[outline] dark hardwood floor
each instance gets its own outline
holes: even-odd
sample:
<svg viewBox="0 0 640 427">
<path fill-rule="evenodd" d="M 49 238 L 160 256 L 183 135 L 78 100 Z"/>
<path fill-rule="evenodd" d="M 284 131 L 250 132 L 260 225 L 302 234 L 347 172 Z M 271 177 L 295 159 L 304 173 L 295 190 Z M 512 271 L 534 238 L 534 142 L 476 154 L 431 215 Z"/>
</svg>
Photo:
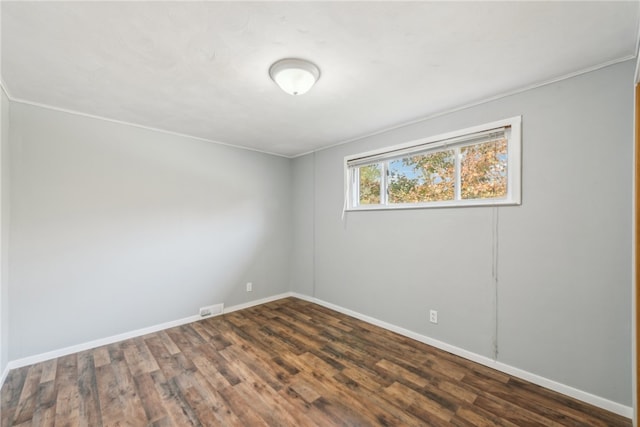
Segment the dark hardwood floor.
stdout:
<svg viewBox="0 0 640 427">
<path fill-rule="evenodd" d="M 282 300 L 17 369 L 10 373 L 1 391 L 1 426 L 197 426 L 204 425 L 239 426 L 451 426 L 631 426 L 630 420 L 575 400 L 314 304 L 292 298 Z"/>
</svg>

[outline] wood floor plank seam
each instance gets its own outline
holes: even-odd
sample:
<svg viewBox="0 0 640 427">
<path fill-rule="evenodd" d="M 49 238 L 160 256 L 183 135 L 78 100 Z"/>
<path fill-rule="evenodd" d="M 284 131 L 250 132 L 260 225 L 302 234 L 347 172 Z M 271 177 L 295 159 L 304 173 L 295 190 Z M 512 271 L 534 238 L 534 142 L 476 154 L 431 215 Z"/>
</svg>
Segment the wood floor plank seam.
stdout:
<svg viewBox="0 0 640 427">
<path fill-rule="evenodd" d="M 310 302 L 294 298 L 287 298 L 66 356 L 10 371 L 0 393 L 0 426 L 80 426 L 97 427 L 120 426 L 386 426 L 588 426 L 631 427 L 631 420 L 525 381 Z"/>
</svg>

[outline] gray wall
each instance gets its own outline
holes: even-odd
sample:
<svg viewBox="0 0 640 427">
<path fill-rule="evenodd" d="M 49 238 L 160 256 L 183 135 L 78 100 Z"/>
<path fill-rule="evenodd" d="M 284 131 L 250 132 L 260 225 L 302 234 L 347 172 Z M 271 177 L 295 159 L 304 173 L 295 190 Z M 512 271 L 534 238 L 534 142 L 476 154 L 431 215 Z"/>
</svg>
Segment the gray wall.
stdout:
<svg viewBox="0 0 640 427">
<path fill-rule="evenodd" d="M 10 103 L 4 91 L 0 88 L 0 201 L 0 373 L 4 371 L 9 361 L 9 325 L 8 318 L 9 314 L 8 281 L 9 265 L 8 267 L 9 217 L 9 197 L 10 193 L 9 188 L 10 161 L 9 152 L 9 113 Z"/>
<path fill-rule="evenodd" d="M 9 356 L 12 360 L 198 314 L 198 307 L 218 303 L 233 305 L 288 291 L 291 247 L 291 160 L 269 155 L 12 102 L 10 127 L 11 157 L 10 321 Z M 246 281 L 253 281 L 254 292 L 245 293 Z"/>
<path fill-rule="evenodd" d="M 610 67 L 327 150 L 294 159 L 295 250 L 313 247 L 293 269 L 293 289 L 488 357 L 494 357 L 497 343 L 497 359 L 507 364 L 628 406 L 631 402 L 631 264 L 633 60 Z M 350 212 L 342 223 L 344 156 L 518 115 L 523 115 L 523 206 Z M 428 309 L 439 310 L 439 325 L 428 323 Z M 497 281 L 492 271 L 495 262 L 497 266 Z"/>
</svg>

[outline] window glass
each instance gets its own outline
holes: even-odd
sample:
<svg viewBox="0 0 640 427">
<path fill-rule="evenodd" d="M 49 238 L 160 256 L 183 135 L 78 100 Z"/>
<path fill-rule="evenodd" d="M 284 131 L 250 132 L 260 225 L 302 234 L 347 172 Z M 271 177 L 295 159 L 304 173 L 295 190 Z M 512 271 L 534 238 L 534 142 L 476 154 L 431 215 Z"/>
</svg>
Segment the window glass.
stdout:
<svg viewBox="0 0 640 427">
<path fill-rule="evenodd" d="M 455 154 L 453 150 L 442 151 L 411 156 L 389 161 L 389 203 L 416 203 L 443 200 L 452 200 L 455 195 Z"/>
<path fill-rule="evenodd" d="M 358 201 L 360 205 L 379 204 L 381 201 L 382 168 L 381 163 L 363 166 L 358 168 L 359 184 L 359 196 Z"/>
<path fill-rule="evenodd" d="M 501 198 L 507 196 L 507 142 L 505 138 L 499 140 L 470 146 L 461 148 L 461 195 L 462 199 L 474 199 Z"/>
</svg>

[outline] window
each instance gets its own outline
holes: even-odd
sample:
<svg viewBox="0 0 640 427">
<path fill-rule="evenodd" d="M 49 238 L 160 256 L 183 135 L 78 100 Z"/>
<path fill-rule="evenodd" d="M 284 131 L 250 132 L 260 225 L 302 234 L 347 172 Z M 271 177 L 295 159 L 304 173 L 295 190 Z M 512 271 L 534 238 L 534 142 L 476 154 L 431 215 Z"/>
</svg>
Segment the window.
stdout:
<svg viewBox="0 0 640 427">
<path fill-rule="evenodd" d="M 521 117 L 512 118 L 442 135 L 345 158 L 345 206 L 349 210 L 385 209 L 520 204 L 521 127 Z"/>
</svg>

